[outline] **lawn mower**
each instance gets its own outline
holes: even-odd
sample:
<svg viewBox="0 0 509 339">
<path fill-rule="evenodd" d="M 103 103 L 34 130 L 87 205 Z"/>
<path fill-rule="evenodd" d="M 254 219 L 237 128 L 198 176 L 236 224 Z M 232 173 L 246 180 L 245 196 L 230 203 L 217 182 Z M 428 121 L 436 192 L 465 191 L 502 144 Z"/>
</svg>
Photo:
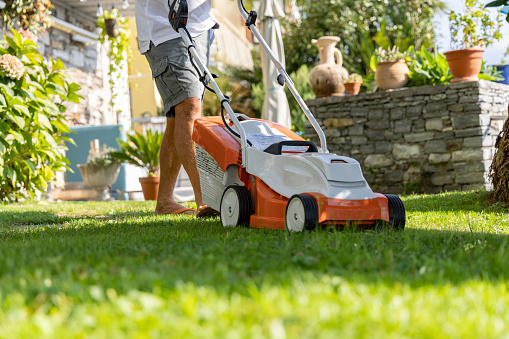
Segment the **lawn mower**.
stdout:
<svg viewBox="0 0 509 339">
<path fill-rule="evenodd" d="M 199 118 L 195 122 L 193 135 L 204 203 L 219 212 L 222 226 L 248 225 L 257 228 L 284 229 L 295 232 L 330 226 L 342 228 L 348 227 L 403 230 L 405 223 L 405 207 L 397 195 L 374 193 L 363 176 L 359 162 L 351 158 L 329 153 L 324 133 L 296 89 L 292 80 L 265 41 L 256 27 L 257 12 L 247 11 L 242 0 L 237 0 L 239 10 L 247 25 L 278 70 L 278 83 L 282 86 L 287 86 L 297 101 L 319 137 L 320 147 L 282 126 L 273 122 L 251 118 L 234 112 L 229 104 L 230 99 L 222 93 L 214 79 L 217 75 L 210 73 L 199 58 L 193 44 L 191 36 L 186 28 L 188 11 L 186 0 L 174 0 L 170 5 L 169 20 L 175 30 L 179 32 L 188 48 L 189 56 L 205 87 L 216 94 L 221 102 L 221 116 Z"/>
</svg>

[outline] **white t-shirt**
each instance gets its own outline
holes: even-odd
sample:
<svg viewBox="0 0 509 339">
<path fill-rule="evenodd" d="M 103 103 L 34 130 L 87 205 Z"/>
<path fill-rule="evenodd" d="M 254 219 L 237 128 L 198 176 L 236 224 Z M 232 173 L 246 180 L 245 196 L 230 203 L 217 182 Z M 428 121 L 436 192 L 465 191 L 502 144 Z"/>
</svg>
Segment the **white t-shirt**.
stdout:
<svg viewBox="0 0 509 339">
<path fill-rule="evenodd" d="M 149 50 L 151 40 L 156 46 L 166 41 L 181 37 L 180 34 L 173 29 L 168 19 L 169 9 L 168 0 L 136 0 L 135 5 L 135 14 L 140 52 L 144 53 Z M 188 0 L 188 17 L 187 28 L 193 38 L 210 29 L 215 25 L 215 21 L 210 17 L 209 13 L 211 9 L 211 0 Z"/>
</svg>

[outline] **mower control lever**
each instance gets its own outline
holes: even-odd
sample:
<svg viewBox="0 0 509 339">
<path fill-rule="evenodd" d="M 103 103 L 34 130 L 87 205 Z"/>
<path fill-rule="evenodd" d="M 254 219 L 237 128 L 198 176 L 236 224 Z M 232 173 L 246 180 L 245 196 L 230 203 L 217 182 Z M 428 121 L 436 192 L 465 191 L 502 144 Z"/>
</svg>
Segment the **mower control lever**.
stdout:
<svg viewBox="0 0 509 339">
<path fill-rule="evenodd" d="M 310 141 L 288 140 L 286 141 L 282 141 L 271 145 L 264 150 L 264 152 L 271 154 L 277 155 L 281 155 L 282 153 L 283 146 L 309 146 L 308 150 L 305 153 L 312 152 L 318 153 L 318 148 L 316 144 Z"/>
<path fill-rule="evenodd" d="M 281 74 L 279 74 L 277 78 L 277 80 L 280 86 L 284 86 L 286 81 L 284 76 Z"/>
</svg>

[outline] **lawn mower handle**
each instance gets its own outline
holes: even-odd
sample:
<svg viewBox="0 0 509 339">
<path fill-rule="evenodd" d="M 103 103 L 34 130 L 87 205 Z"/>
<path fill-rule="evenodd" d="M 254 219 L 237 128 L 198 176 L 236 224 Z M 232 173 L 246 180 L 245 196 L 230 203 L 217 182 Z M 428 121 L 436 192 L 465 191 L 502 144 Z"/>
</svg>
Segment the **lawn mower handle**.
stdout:
<svg viewBox="0 0 509 339">
<path fill-rule="evenodd" d="M 256 17 L 256 12 L 248 12 L 244 5 L 243 0 L 237 0 L 238 8 L 243 19 L 246 20 L 246 25 L 251 31 L 270 58 L 278 70 L 279 74 L 278 81 L 282 76 L 286 84 L 299 105 L 304 112 L 307 118 L 311 123 L 316 132 L 320 138 L 321 148 L 324 153 L 328 153 L 326 138 L 323 131 L 297 90 L 292 80 L 280 62 L 274 54 L 255 25 Z"/>
</svg>

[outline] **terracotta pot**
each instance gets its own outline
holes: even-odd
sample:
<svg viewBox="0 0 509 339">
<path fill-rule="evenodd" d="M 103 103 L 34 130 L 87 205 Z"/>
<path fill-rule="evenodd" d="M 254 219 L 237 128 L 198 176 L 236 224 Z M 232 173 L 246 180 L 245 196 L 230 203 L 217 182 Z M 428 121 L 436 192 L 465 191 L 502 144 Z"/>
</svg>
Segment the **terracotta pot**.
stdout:
<svg viewBox="0 0 509 339">
<path fill-rule="evenodd" d="M 360 90 L 362 83 L 360 82 L 352 82 L 350 83 L 344 83 L 345 91 L 347 95 L 357 95 L 360 91 Z"/>
<path fill-rule="evenodd" d="M 158 195 L 159 183 L 159 177 L 149 176 L 150 177 L 145 177 L 139 178 L 139 181 L 142 187 L 143 194 L 145 200 L 157 200 Z"/>
<path fill-rule="evenodd" d="M 375 73 L 375 82 L 382 90 L 402 88 L 408 83 L 409 79 L 409 69 L 404 59 L 396 61 L 383 62 L 377 63 L 377 69 Z"/>
<path fill-rule="evenodd" d="M 117 37 L 119 34 L 119 27 L 117 19 L 105 19 L 105 27 L 107 35 L 113 38 Z"/>
<path fill-rule="evenodd" d="M 312 42 L 319 49 L 320 59 L 320 64 L 316 66 L 309 72 L 308 79 L 310 87 L 317 97 L 336 96 L 341 96 L 344 92 L 343 79 L 348 79 L 348 73 L 346 69 L 342 67 L 343 59 L 341 52 L 335 46 L 340 40 L 340 38 L 335 36 L 327 36 L 316 39 L 318 40 L 313 39 Z"/>
<path fill-rule="evenodd" d="M 445 52 L 446 59 L 449 65 L 451 72 L 454 77 L 451 81 L 451 83 L 455 82 L 478 81 L 478 75 L 482 66 L 482 60 L 484 49 L 476 48 L 467 49 Z"/>
</svg>

